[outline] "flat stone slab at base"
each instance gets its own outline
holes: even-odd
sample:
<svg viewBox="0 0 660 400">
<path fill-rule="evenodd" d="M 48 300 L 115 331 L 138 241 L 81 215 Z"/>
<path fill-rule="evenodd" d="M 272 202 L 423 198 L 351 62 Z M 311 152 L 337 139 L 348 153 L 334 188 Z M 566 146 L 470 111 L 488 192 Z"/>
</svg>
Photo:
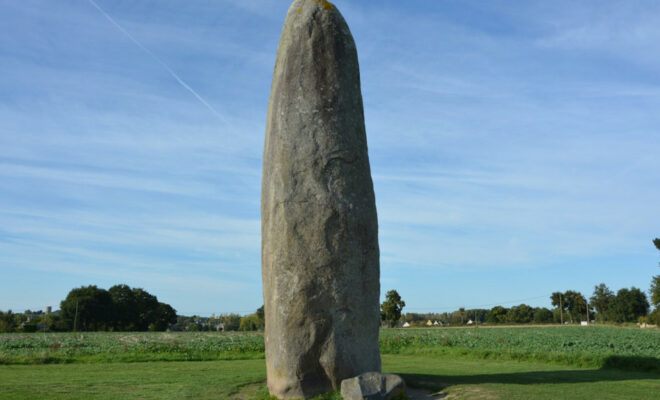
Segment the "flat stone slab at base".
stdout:
<svg viewBox="0 0 660 400">
<path fill-rule="evenodd" d="M 391 374 L 384 374 L 376 372 L 367 372 L 353 378 L 346 379 L 341 382 L 341 395 L 344 400 L 387 400 L 394 399 L 398 396 L 405 395 L 405 384 L 401 377 Z"/>
</svg>

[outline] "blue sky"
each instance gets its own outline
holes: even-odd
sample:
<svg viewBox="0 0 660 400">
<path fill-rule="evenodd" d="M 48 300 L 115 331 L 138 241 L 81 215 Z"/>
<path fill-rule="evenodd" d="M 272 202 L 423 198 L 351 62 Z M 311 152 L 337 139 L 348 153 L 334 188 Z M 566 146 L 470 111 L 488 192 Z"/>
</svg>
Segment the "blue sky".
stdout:
<svg viewBox="0 0 660 400">
<path fill-rule="evenodd" d="M 660 235 L 660 51 L 660 4 L 656 2 L 486 1 L 335 1 L 352 30 L 359 52 L 368 141 L 379 216 L 382 293 L 396 288 L 407 303 L 406 311 L 449 311 L 461 307 L 525 304 L 548 306 L 551 291 L 574 289 L 590 295 L 594 285 L 603 282 L 615 290 L 634 285 L 647 291 L 660 259 L 650 240 Z M 261 305 L 260 240 L 260 179 L 266 112 L 277 45 L 289 1 L 253 0 L 140 1 L 94 0 L 120 27 L 116 26 L 89 0 L 9 0 L 0 2 L 0 298 L 0 310 L 56 308 L 72 287 L 91 284 L 107 288 L 119 282 L 146 289 L 184 314 L 249 313 Z"/>
</svg>

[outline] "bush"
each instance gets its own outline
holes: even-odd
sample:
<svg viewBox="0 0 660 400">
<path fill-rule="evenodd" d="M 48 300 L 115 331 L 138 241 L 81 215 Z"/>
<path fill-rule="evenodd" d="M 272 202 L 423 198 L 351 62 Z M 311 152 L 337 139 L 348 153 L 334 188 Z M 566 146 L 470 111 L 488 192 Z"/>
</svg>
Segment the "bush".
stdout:
<svg viewBox="0 0 660 400">
<path fill-rule="evenodd" d="M 221 315 L 218 320 L 225 324 L 224 325 L 224 330 L 227 331 L 235 331 L 239 329 L 240 325 L 241 319 L 240 315 L 236 314 L 228 314 L 224 315 Z"/>
<path fill-rule="evenodd" d="M 260 329 L 260 323 L 259 318 L 257 314 L 252 314 L 241 318 L 239 326 L 239 331 L 255 331 Z"/>
</svg>

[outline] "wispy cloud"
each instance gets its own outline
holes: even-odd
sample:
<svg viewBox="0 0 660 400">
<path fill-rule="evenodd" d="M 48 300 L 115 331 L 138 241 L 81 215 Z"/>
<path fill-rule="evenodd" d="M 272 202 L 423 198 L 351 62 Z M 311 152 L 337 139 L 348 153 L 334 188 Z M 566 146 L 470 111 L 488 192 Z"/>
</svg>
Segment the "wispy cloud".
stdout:
<svg viewBox="0 0 660 400">
<path fill-rule="evenodd" d="M 159 57 L 146 47 L 125 29 L 93 0 L 88 0 L 90 4 L 94 6 L 97 10 L 121 32 L 137 46 L 163 67 L 180 85 L 192 94 L 195 98 L 215 115 L 223 121 L 226 126 L 227 122 L 223 116 L 196 91 L 187 83 L 166 63 Z"/>
</svg>

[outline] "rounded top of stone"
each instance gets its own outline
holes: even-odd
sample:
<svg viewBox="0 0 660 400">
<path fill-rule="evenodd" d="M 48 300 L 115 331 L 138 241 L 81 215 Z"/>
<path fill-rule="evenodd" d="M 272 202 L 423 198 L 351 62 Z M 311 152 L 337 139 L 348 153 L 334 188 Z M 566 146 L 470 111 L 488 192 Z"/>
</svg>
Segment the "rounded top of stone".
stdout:
<svg viewBox="0 0 660 400">
<path fill-rule="evenodd" d="M 327 11 L 332 11 L 335 7 L 332 3 L 326 0 L 294 0 L 290 8 L 295 10 L 298 14 L 303 12 L 306 5 L 310 5 L 316 8 L 321 8 Z"/>
<path fill-rule="evenodd" d="M 311 36 L 313 31 L 317 29 L 321 31 L 327 32 L 329 36 L 341 35 L 349 37 L 351 42 L 353 40 L 348 27 L 338 8 L 327 0 L 294 0 L 289 7 L 283 29 L 281 42 L 286 42 L 292 37 L 302 35 Z"/>
</svg>

